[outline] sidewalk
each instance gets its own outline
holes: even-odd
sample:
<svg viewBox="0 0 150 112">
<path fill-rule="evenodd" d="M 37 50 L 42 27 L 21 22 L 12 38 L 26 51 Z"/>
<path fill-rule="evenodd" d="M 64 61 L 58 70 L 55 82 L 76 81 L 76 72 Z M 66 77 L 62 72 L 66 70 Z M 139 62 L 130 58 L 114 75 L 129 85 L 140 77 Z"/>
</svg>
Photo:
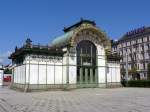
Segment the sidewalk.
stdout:
<svg viewBox="0 0 150 112">
<path fill-rule="evenodd" d="M 78 89 L 70 91 L 52 91 L 40 92 L 24 93 L 8 89 L 9 88 L 0 88 L 0 112 L 148 112 L 150 109 L 150 102 L 149 104 L 150 98 L 150 89 L 148 88 L 120 88 L 104 89 L 96 88 L 82 89 Z"/>
</svg>

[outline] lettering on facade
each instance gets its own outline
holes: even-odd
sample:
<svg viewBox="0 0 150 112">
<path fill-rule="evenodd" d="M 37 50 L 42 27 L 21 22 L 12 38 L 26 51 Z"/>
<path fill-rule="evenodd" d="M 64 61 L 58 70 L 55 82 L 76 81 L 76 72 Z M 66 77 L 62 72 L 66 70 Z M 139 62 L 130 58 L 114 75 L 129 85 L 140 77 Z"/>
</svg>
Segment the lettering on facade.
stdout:
<svg viewBox="0 0 150 112">
<path fill-rule="evenodd" d="M 130 31 L 125 34 L 128 36 L 129 36 L 141 33 L 145 31 L 146 27 L 144 25 L 143 27 L 136 29 Z"/>
</svg>

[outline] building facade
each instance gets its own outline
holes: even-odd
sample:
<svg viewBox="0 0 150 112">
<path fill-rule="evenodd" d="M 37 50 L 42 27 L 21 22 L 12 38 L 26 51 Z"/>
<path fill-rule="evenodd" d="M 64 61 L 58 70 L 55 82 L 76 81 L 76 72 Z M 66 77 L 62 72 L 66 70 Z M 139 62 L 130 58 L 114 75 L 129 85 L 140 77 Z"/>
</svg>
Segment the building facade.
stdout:
<svg viewBox="0 0 150 112">
<path fill-rule="evenodd" d="M 114 41 L 112 45 L 112 51 L 114 52 L 116 52 L 123 58 L 120 60 L 121 68 L 127 69 L 125 68 L 127 67 L 129 71 L 135 67 L 139 75 L 140 80 L 141 79 L 146 79 L 147 77 L 147 66 L 149 62 L 150 64 L 150 27 L 141 27 L 143 28 L 139 28 L 126 33 L 122 38 L 117 41 Z M 133 76 L 131 75 L 129 75 L 129 78 L 133 78 Z M 126 61 L 127 63 L 128 66 L 126 66 Z"/>
<path fill-rule="evenodd" d="M 95 22 L 87 20 L 81 20 L 81 21 L 67 28 L 64 28 L 64 35 L 58 37 L 52 41 L 49 45 L 45 46 L 37 45 L 33 45 L 31 40 L 27 39 L 25 44 L 23 47 L 19 48 L 16 47 L 15 52 L 11 54 L 10 59 L 12 59 L 13 67 L 13 78 L 12 87 L 21 89 L 25 91 L 31 90 L 40 89 L 71 88 L 94 87 L 104 87 L 114 85 L 120 85 L 120 67 L 119 58 L 115 55 L 110 52 L 111 46 L 110 40 L 106 36 L 101 30 L 97 28 Z"/>
<path fill-rule="evenodd" d="M 0 65 L 0 86 L 4 85 L 3 84 L 3 80 L 4 70 L 2 65 Z"/>
</svg>

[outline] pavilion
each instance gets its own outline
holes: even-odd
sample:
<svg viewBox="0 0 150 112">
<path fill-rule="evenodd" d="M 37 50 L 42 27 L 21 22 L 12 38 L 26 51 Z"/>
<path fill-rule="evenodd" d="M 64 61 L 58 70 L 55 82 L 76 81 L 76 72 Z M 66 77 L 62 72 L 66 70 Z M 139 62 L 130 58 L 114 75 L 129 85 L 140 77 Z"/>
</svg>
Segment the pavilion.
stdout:
<svg viewBox="0 0 150 112">
<path fill-rule="evenodd" d="M 95 25 L 97 24 L 93 21 L 81 19 L 80 21 L 71 26 L 64 29 L 64 34 L 54 39 L 52 42 L 45 46 L 32 44 L 32 41 L 28 38 L 25 44 L 20 48 L 16 47 L 14 51 L 9 58 L 12 59 L 13 69 L 13 79 L 11 87 L 20 89 L 24 91 L 37 90 L 59 89 L 65 89 L 89 87 L 97 87 L 116 86 L 120 85 L 120 56 L 111 53 L 111 44 L 110 40 L 104 32 Z"/>
</svg>

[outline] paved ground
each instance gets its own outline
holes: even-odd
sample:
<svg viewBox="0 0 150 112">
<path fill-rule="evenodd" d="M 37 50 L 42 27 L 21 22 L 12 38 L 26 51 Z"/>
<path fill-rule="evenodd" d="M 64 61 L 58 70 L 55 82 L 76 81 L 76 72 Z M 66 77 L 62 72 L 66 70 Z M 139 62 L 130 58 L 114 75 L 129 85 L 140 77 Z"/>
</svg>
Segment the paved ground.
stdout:
<svg viewBox="0 0 150 112">
<path fill-rule="evenodd" d="M 92 89 L 80 89 L 69 91 L 57 91 L 39 92 L 25 93 L 19 92 L 5 88 L 0 88 L 0 112 L 150 112 L 150 89 L 146 88 L 125 88 L 105 89 L 98 89 L 100 88 Z"/>
</svg>

